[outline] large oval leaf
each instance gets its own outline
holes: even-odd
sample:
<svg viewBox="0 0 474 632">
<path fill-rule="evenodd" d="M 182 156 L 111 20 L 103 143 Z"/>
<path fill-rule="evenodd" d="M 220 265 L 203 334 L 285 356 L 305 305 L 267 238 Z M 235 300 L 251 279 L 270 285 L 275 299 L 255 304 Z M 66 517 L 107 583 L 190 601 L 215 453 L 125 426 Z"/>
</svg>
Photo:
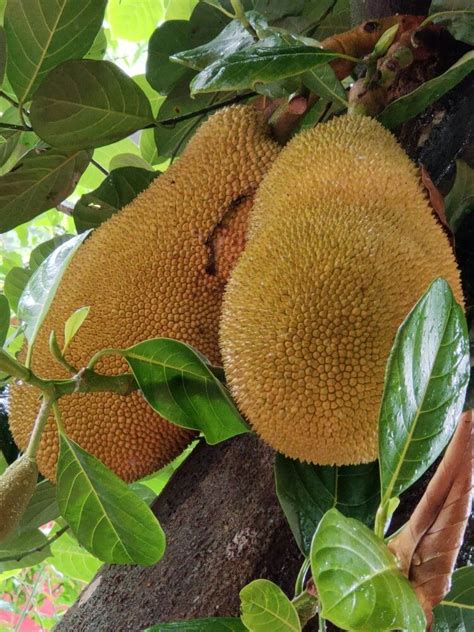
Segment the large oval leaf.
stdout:
<svg viewBox="0 0 474 632">
<path fill-rule="evenodd" d="M 85 582 L 90 582 L 100 567 L 102 562 L 82 548 L 70 533 L 66 532 L 57 539 L 50 546 L 52 557 L 48 559 L 49 563 L 66 576 Z"/>
<path fill-rule="evenodd" d="M 56 488 L 47 480 L 43 480 L 37 484 L 36 488 L 24 514 L 21 519 L 19 525 L 19 532 L 27 531 L 40 527 L 53 520 L 56 520 L 59 516 L 59 508 L 56 499 Z"/>
<path fill-rule="evenodd" d="M 125 358 L 129 364 L 144 396 L 153 409 L 169 421 L 178 425 L 203 432 L 208 443 L 214 444 L 232 437 L 250 431 L 235 406 L 227 390 L 215 376 L 200 354 L 187 344 L 167 338 L 159 338 L 140 343 L 123 352 Z"/>
<path fill-rule="evenodd" d="M 426 624 L 424 614 L 415 594 L 408 581 L 399 570 L 395 559 L 386 546 L 372 531 L 358 521 L 344 516 L 336 509 L 331 509 L 320 522 L 311 547 L 311 568 L 322 608 L 321 612 L 322 616 L 343 629 L 349 629 L 355 632 L 370 632 L 396 629 L 405 632 L 424 632 Z"/>
<path fill-rule="evenodd" d="M 432 0 L 429 11 L 431 18 L 435 23 L 444 25 L 456 39 L 463 41 L 474 46 L 474 8 L 472 0 Z"/>
<path fill-rule="evenodd" d="M 253 632 L 301 632 L 301 624 L 295 607 L 281 589 L 271 581 L 263 579 L 258 579 L 245 586 L 240 592 L 242 614 L 241 619 L 247 629 Z"/>
<path fill-rule="evenodd" d="M 15 170 L 5 175 L 0 178 L 0 232 L 8 231 L 62 202 L 74 189 L 80 176 L 85 170 L 91 157 L 88 152 L 82 151 L 70 153 L 52 149 L 38 153 L 33 151 L 23 158 Z"/>
<path fill-rule="evenodd" d="M 76 251 L 88 235 L 90 231 L 70 239 L 57 248 L 36 270 L 29 280 L 23 292 L 18 305 L 18 317 L 26 324 L 25 333 L 29 343 L 28 355 L 31 357 L 34 341 L 41 325 L 48 311 L 62 277 Z"/>
<path fill-rule="evenodd" d="M 439 99 L 446 93 L 454 87 L 463 79 L 474 70 L 474 51 L 470 51 L 463 56 L 444 73 L 420 85 L 418 88 L 394 101 L 378 115 L 378 120 L 385 126 L 389 128 L 395 128 L 425 110 L 430 104 Z"/>
<path fill-rule="evenodd" d="M 113 563 L 149 565 L 156 563 L 164 555 L 165 545 L 165 536 L 158 522 L 147 504 L 138 497 L 128 486 L 97 459 L 85 451 L 77 444 L 61 433 L 57 475 L 57 499 L 62 516 L 66 519 L 78 541 L 84 548 L 102 561 Z"/>
<path fill-rule="evenodd" d="M 95 228 L 108 219 L 118 210 L 130 202 L 154 180 L 160 173 L 134 167 L 123 167 L 114 170 L 106 177 L 97 189 L 82 196 L 76 204 L 74 210 L 74 218 L 77 230 L 81 232 L 90 228 Z"/>
<path fill-rule="evenodd" d="M 452 579 L 452 586 L 450 591 L 439 605 L 433 610 L 434 618 L 434 623 L 432 628 L 432 632 L 472 632 L 474 629 L 474 566 L 457 569 L 453 574 Z"/>
<path fill-rule="evenodd" d="M 0 543 L 0 573 L 9 570 L 29 567 L 38 564 L 51 554 L 48 546 L 48 539 L 38 528 L 13 534 L 6 540 Z M 5 558 L 14 558 L 7 561 L 1 561 Z"/>
<path fill-rule="evenodd" d="M 247 632 L 247 628 L 243 624 L 239 618 L 224 617 L 220 618 L 213 617 L 213 618 L 190 620 L 166 623 L 158 624 L 147 629 L 143 632 Z"/>
<path fill-rule="evenodd" d="M 34 95 L 30 113 L 31 121 L 34 131 L 49 144 L 59 148 L 76 149 L 93 148 L 112 143 L 123 138 L 153 122 L 153 116 L 150 104 L 146 96 L 137 83 L 111 62 L 92 60 L 71 60 L 60 65 L 50 72 Z"/>
<path fill-rule="evenodd" d="M 83 57 L 91 47 L 103 21 L 107 0 L 82 0 L 79 7 L 76 0 L 27 0 L 8 0 L 5 13 L 5 28 L 7 37 L 8 53 L 7 75 L 16 94 L 21 102 L 25 102 L 48 72 L 62 62 L 69 59 Z"/>
<path fill-rule="evenodd" d="M 450 439 L 463 407 L 469 375 L 469 346 L 466 322 L 461 308 L 456 302 L 449 286 L 443 279 L 436 279 L 415 306 L 398 331 L 388 360 L 379 421 L 379 453 L 382 489 L 382 503 L 387 504 L 391 498 L 399 495 L 421 476 L 440 454 Z"/>
<path fill-rule="evenodd" d="M 205 92 L 253 89 L 256 84 L 272 83 L 299 74 L 335 59 L 341 55 L 319 48 L 304 45 L 302 46 L 291 46 L 269 47 L 256 46 L 230 55 L 223 60 L 215 62 L 198 74 L 191 83 L 191 90 L 193 94 Z"/>
<path fill-rule="evenodd" d="M 365 465 L 339 467 L 335 466 L 321 466 L 299 462 L 277 453 L 275 465 L 276 492 L 298 546 L 306 557 L 309 553 L 312 539 L 315 531 L 324 514 L 331 508 L 337 507 L 344 515 L 359 519 L 370 527 L 373 523 L 380 496 L 378 466 L 376 462 Z"/>
</svg>

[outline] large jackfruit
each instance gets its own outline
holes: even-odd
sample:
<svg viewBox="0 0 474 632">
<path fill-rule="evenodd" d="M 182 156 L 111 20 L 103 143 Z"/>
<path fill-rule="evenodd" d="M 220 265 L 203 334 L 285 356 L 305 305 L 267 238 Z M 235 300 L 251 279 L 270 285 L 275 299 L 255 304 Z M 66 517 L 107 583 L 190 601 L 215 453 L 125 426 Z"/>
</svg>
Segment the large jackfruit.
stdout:
<svg viewBox="0 0 474 632">
<path fill-rule="evenodd" d="M 221 332 L 221 347 L 227 379 L 241 409 L 264 440 L 289 457 L 320 464 L 347 464 L 373 461 L 377 455 L 377 420 L 383 386 L 385 364 L 395 333 L 405 316 L 435 277 L 443 276 L 451 285 L 458 300 L 462 301 L 459 274 L 448 240 L 430 210 L 416 169 L 392 135 L 375 121 L 367 117 L 346 115 L 298 135 L 284 148 L 260 187 L 251 216 L 249 242 L 231 275 L 224 298 Z"/>
<path fill-rule="evenodd" d="M 52 358 L 48 350 L 48 338 L 51 331 L 61 334 L 65 320 L 80 306 L 91 306 L 89 316 L 69 347 L 66 356 L 72 366 L 83 367 L 97 350 L 104 348 L 123 348 L 150 338 L 164 336 L 178 339 L 194 346 L 216 363 L 220 362 L 218 342 L 218 321 L 226 278 L 244 244 L 247 219 L 255 191 L 279 148 L 267 135 L 263 116 L 247 105 L 221 110 L 200 127 L 179 161 L 118 214 L 97 229 L 79 250 L 66 272 L 36 341 L 32 356 L 32 369 L 43 378 L 63 378 L 68 375 Z M 176 456 L 190 439 L 190 432 L 165 421 L 151 409 L 139 392 L 126 396 L 109 393 L 76 394 L 61 398 L 59 404 L 67 434 L 128 482 L 156 470 Z M 13 387 L 10 422 L 14 438 L 23 449 L 27 443 L 38 407 L 38 391 L 27 385 Z M 54 480 L 58 445 L 54 421 L 50 418 L 43 434 L 37 459 L 40 472 Z M 96 365 L 97 372 L 113 375 L 127 371 L 127 365 L 120 356 L 107 356 Z"/>
</svg>

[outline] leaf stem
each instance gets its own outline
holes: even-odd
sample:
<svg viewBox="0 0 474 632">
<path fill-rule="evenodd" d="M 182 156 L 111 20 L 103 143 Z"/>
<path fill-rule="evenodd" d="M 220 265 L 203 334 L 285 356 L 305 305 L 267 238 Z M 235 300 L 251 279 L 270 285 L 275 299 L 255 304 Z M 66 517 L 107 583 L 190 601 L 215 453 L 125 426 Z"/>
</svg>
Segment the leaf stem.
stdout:
<svg viewBox="0 0 474 632">
<path fill-rule="evenodd" d="M 19 561 L 24 558 L 30 555 L 40 551 L 47 547 L 62 536 L 69 528 L 69 526 L 65 525 L 54 534 L 53 536 L 43 543 L 31 549 L 21 552 L 20 554 L 6 557 L 0 557 L 0 563 L 12 561 Z"/>
<path fill-rule="evenodd" d="M 218 10 L 228 17 L 232 19 L 234 19 L 235 15 L 230 12 L 220 5 L 220 3 L 218 4 L 204 0 L 205 3 L 214 8 Z"/>
<path fill-rule="evenodd" d="M 154 121 L 156 122 L 151 126 L 164 125 L 172 125 L 195 117 L 204 114 L 212 112 L 228 105 L 235 104 L 247 99 L 252 96 L 256 96 L 257 92 L 249 92 L 229 99 L 225 100 L 186 114 L 176 117 Z"/>
<path fill-rule="evenodd" d="M 93 370 L 98 361 L 103 357 L 107 355 L 123 355 L 125 349 L 113 348 L 107 348 L 101 350 L 94 354 L 87 365 L 86 370 Z"/>
<path fill-rule="evenodd" d="M 374 527 L 374 534 L 383 539 L 386 531 L 387 513 L 388 503 L 382 499 L 380 504 L 377 510 L 376 515 Z"/>
<path fill-rule="evenodd" d="M 258 36 L 256 32 L 246 17 L 244 8 L 240 0 L 231 0 L 231 5 L 234 10 L 235 14 L 235 19 L 239 20 L 244 28 L 247 30 L 255 41 L 258 41 Z"/>
<path fill-rule="evenodd" d="M 28 126 L 24 125 L 11 124 L 7 123 L 0 123 L 0 129 L 12 130 L 19 131 L 32 131 L 32 128 Z"/>
<path fill-rule="evenodd" d="M 4 99 L 12 105 L 17 108 L 19 108 L 19 103 L 2 90 L 0 90 L 0 98 L 2 98 Z"/>
<path fill-rule="evenodd" d="M 303 563 L 299 571 L 295 584 L 294 592 L 296 596 L 303 592 L 306 576 L 310 568 L 310 559 L 306 558 Z"/>
<path fill-rule="evenodd" d="M 92 158 L 90 162 L 94 166 L 103 174 L 106 176 L 110 175 L 109 174 L 109 171 L 102 166 L 102 165 Z"/>
<path fill-rule="evenodd" d="M 466 9 L 467 10 L 453 10 L 445 11 L 434 13 L 426 17 L 424 21 L 420 24 L 417 30 L 421 30 L 423 28 L 428 24 L 441 17 L 450 16 L 460 15 L 465 14 L 474 14 L 474 10 L 470 10 Z"/>
<path fill-rule="evenodd" d="M 318 632 L 326 632 L 327 628 L 326 625 L 326 621 L 323 617 L 318 614 Z"/>
</svg>

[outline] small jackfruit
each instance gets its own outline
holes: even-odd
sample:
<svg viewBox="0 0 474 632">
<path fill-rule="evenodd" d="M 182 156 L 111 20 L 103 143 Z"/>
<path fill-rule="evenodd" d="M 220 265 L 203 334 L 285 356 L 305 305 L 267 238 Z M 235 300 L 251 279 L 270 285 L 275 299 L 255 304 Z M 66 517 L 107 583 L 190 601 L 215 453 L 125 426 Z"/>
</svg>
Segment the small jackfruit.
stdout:
<svg viewBox="0 0 474 632">
<path fill-rule="evenodd" d="M 54 329 L 59 338 L 68 317 L 81 306 L 90 306 L 89 316 L 67 349 L 66 358 L 74 367 L 83 368 L 94 353 L 103 348 L 126 348 L 141 341 L 162 336 L 174 338 L 192 345 L 219 364 L 218 324 L 224 287 L 230 270 L 244 245 L 247 220 L 254 193 L 280 148 L 267 134 L 264 116 L 249 106 L 235 106 L 221 110 L 199 128 L 180 159 L 125 208 L 96 230 L 79 250 L 66 271 L 48 314 L 36 340 L 32 356 L 32 368 L 38 375 L 48 378 L 66 378 L 66 371 L 52 359 L 48 349 L 49 333 Z M 59 399 L 63 423 L 69 436 L 128 482 L 158 469 L 175 457 L 190 440 L 191 432 L 168 423 L 153 411 L 137 391 L 127 396 L 110 393 L 76 394 Z M 28 384 L 13 387 L 10 422 L 14 438 L 22 448 L 27 444 L 38 406 L 38 392 Z M 54 480 L 58 445 L 54 421 L 50 418 L 43 433 L 37 459 L 40 472 Z M 98 372 L 112 376 L 127 371 L 127 363 L 119 356 L 106 356 L 95 366 Z"/>
<path fill-rule="evenodd" d="M 26 509 L 35 489 L 38 475 L 38 469 L 36 463 L 27 456 L 23 455 L 11 464 L 0 477 L 0 542 L 8 538 L 15 530 Z"/>
<path fill-rule="evenodd" d="M 352 464 L 373 461 L 377 455 L 377 423 L 386 362 L 397 328 L 435 277 L 442 276 L 449 282 L 458 300 L 463 301 L 459 274 L 448 240 L 430 209 L 416 169 L 390 132 L 369 117 L 345 115 L 296 136 L 281 152 L 260 187 L 250 219 L 249 241 L 232 273 L 224 297 L 221 330 L 221 348 L 226 375 L 236 401 L 258 434 L 277 450 L 290 457 L 319 464 Z"/>
</svg>

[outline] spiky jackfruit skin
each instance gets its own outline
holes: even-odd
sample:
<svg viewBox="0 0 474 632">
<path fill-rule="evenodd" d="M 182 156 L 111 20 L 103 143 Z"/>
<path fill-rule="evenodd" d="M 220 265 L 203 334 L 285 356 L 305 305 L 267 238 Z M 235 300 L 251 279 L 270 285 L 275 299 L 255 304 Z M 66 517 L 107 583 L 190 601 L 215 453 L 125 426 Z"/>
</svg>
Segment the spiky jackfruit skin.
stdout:
<svg viewBox="0 0 474 632">
<path fill-rule="evenodd" d="M 15 530 L 18 525 L 35 490 L 38 474 L 38 469 L 36 463 L 27 456 L 23 455 L 11 464 L 0 477 L 0 511 L 1 515 L 0 528 L 0 542 L 8 538 Z"/>
<path fill-rule="evenodd" d="M 442 276 L 450 283 L 458 300 L 463 301 L 459 275 L 447 237 L 429 209 L 416 169 L 392 135 L 374 120 L 360 116 L 344 116 L 297 135 L 280 154 L 259 189 L 250 221 L 250 240 L 233 271 L 225 293 L 221 329 L 221 347 L 226 375 L 236 401 L 258 434 L 273 447 L 289 457 L 320 464 L 350 464 L 373 461 L 377 455 L 377 423 L 387 357 L 396 332 L 403 319 L 435 277 Z"/>
<path fill-rule="evenodd" d="M 80 306 L 90 306 L 89 316 L 69 347 L 66 356 L 73 367 L 83 367 L 97 350 L 104 348 L 126 348 L 145 339 L 163 336 L 178 339 L 194 346 L 216 363 L 220 363 L 218 339 L 218 322 L 226 278 L 244 244 L 248 213 L 257 187 L 280 148 L 268 137 L 264 117 L 247 105 L 221 110 L 201 126 L 178 161 L 122 211 L 97 229 L 78 251 L 66 272 L 35 344 L 31 366 L 40 377 L 63 378 L 68 374 L 50 357 L 47 340 L 52 329 L 61 337 L 65 320 Z M 109 393 L 76 394 L 61 398 L 59 404 L 67 434 L 128 482 L 158 469 L 177 455 L 189 441 L 192 434 L 165 421 L 150 408 L 139 392 L 126 396 Z M 38 406 L 38 392 L 27 385 L 13 388 L 10 423 L 15 439 L 22 448 L 27 444 Z M 58 449 L 57 435 L 54 422 L 50 419 L 43 434 L 37 458 L 40 472 L 54 480 Z M 127 371 L 127 364 L 118 356 L 107 356 L 96 365 L 97 371 L 111 376 Z"/>
</svg>

